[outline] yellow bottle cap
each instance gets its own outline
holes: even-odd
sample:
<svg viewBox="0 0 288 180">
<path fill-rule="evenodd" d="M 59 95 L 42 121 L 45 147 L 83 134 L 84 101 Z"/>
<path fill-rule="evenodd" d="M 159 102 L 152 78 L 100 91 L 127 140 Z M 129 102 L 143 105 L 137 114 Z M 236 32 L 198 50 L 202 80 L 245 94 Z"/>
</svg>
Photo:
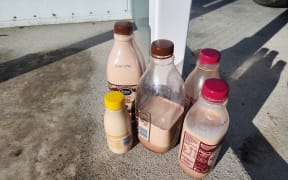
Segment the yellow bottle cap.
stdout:
<svg viewBox="0 0 288 180">
<path fill-rule="evenodd" d="M 121 109 L 124 105 L 125 101 L 125 97 L 124 97 L 123 93 L 122 93 L 119 91 L 111 91 L 107 93 L 106 94 L 104 98 L 104 103 L 107 109 L 113 110 L 117 110 Z"/>
</svg>

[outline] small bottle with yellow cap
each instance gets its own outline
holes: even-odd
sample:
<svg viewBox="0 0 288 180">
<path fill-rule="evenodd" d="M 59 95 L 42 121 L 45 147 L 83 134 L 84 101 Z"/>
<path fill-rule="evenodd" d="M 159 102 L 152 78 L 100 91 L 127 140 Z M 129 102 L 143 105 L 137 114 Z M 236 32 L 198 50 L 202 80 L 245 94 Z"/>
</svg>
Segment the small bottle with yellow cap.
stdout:
<svg viewBox="0 0 288 180">
<path fill-rule="evenodd" d="M 104 100 L 105 105 L 106 109 L 104 116 L 104 127 L 106 135 L 107 143 L 110 150 L 114 153 L 118 154 L 122 154 L 126 152 L 131 148 L 132 144 L 132 135 L 130 122 L 128 112 L 125 106 L 125 98 L 123 94 L 119 91 L 110 91 L 105 95 Z"/>
</svg>

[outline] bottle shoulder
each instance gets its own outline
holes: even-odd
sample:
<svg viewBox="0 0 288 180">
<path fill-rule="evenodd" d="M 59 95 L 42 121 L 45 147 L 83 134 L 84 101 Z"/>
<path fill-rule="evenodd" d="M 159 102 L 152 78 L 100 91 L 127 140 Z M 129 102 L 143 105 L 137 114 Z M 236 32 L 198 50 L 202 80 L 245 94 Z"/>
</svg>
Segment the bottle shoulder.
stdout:
<svg viewBox="0 0 288 180">
<path fill-rule="evenodd" d="M 164 67 L 153 63 L 150 63 L 146 69 L 141 79 L 141 80 L 143 83 L 162 84 L 175 84 L 184 85 L 184 81 L 181 75 L 178 71 L 174 65 Z"/>
<path fill-rule="evenodd" d="M 205 81 L 206 80 L 210 78 L 220 78 L 219 72 L 214 70 L 212 71 L 207 71 L 196 67 L 188 76 L 185 81 L 185 83 L 184 83 L 187 94 L 194 99 L 198 99 L 199 94 Z"/>
<path fill-rule="evenodd" d="M 207 71 L 200 68 L 196 67 L 187 77 L 185 81 L 185 84 L 189 84 L 189 83 L 197 81 L 201 81 L 201 79 L 215 78 L 219 78 L 220 76 L 219 72 L 217 71 L 219 70 L 213 70 Z"/>
<path fill-rule="evenodd" d="M 214 109 L 203 109 L 196 107 L 192 108 L 196 105 L 198 104 L 194 104 L 192 107 L 188 112 L 184 120 L 183 129 L 188 132 L 199 140 L 208 144 L 218 144 L 227 132 L 229 125 L 229 117 L 226 108 Z"/>
<path fill-rule="evenodd" d="M 171 77 L 170 80 L 166 79 L 167 78 L 162 79 L 156 76 L 154 76 L 148 71 L 149 72 L 145 72 L 140 81 L 137 89 L 136 100 L 136 104 L 135 104 L 137 107 L 146 102 L 148 99 L 159 96 L 164 98 L 181 105 L 181 106 L 184 105 L 185 95 L 184 82 L 179 80 L 179 79 L 173 82 L 171 82 L 170 83 Z"/>
<path fill-rule="evenodd" d="M 139 61 L 136 50 L 132 44 L 133 43 L 114 43 L 114 44 L 109 54 L 108 61 L 110 60 L 111 61 L 116 60 L 117 62 L 115 63 L 118 63 L 122 61 Z"/>
<path fill-rule="evenodd" d="M 129 118 L 127 110 L 123 108 L 123 109 L 117 111 L 107 110 L 107 108 L 104 114 L 104 125 L 105 131 L 110 133 L 111 135 L 116 134 L 116 135 L 123 134 L 127 133 L 127 132 L 129 128 Z"/>
<path fill-rule="evenodd" d="M 137 85 L 142 74 L 142 68 L 136 52 L 135 49 L 134 50 L 132 46 L 123 46 L 115 47 L 115 45 L 114 45 L 109 55 L 106 67 L 107 80 L 111 83 L 119 85 Z"/>
<path fill-rule="evenodd" d="M 224 103 L 215 103 L 205 102 L 207 101 L 202 99 L 204 98 L 200 96 L 200 97 L 197 102 L 193 105 L 187 113 L 187 116 L 191 116 L 191 119 L 195 120 L 199 119 L 212 120 L 216 120 L 227 119 L 229 115 L 226 107 Z"/>
<path fill-rule="evenodd" d="M 128 117 L 128 115 L 125 109 L 123 108 L 119 110 L 112 110 L 106 109 L 104 115 L 104 121 L 125 121 Z"/>
<path fill-rule="evenodd" d="M 175 92 L 173 93 L 178 92 L 179 94 L 180 95 L 184 95 L 185 90 L 184 89 L 184 82 L 181 76 L 176 74 L 177 75 L 167 75 L 166 77 L 160 74 L 161 75 L 156 74 L 155 71 L 151 71 L 147 70 L 143 75 L 140 80 L 139 82 L 138 89 L 141 91 L 150 92 L 148 91 L 161 92 L 170 93 Z"/>
</svg>

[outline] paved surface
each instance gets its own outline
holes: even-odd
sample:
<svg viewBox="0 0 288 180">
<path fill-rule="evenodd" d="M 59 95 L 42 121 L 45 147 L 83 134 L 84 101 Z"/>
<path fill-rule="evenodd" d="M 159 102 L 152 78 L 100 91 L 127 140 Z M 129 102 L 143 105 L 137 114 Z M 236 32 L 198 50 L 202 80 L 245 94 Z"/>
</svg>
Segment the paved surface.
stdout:
<svg viewBox="0 0 288 180">
<path fill-rule="evenodd" d="M 108 150 L 103 130 L 103 96 L 107 89 L 105 74 L 106 59 L 113 43 L 112 36 L 113 22 L 73 24 L 5 29 L 0 29 L 0 179 L 7 180 L 26 179 L 190 179 L 181 170 L 176 162 L 178 146 L 166 154 L 160 155 L 148 151 L 139 143 L 125 155 L 114 155 Z M 288 91 L 287 87 L 288 75 L 287 63 L 288 59 L 288 11 L 284 9 L 276 9 L 259 6 L 250 1 L 242 0 L 210 1 L 209 5 L 200 0 L 193 0 L 193 4 L 187 44 L 186 59 L 184 65 L 184 77 L 195 65 L 195 55 L 200 48 L 209 47 L 217 48 L 222 51 L 221 68 L 221 75 L 229 82 L 231 89 L 228 107 L 231 119 L 231 125 L 218 163 L 213 172 L 205 179 L 284 179 L 288 179 L 288 125 L 287 121 L 288 111 Z"/>
</svg>

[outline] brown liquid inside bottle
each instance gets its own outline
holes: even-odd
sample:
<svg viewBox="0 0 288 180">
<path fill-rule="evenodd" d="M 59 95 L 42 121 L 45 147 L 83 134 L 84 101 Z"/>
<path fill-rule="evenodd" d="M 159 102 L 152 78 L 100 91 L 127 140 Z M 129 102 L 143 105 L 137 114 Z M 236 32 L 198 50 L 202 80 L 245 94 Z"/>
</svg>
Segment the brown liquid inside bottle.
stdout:
<svg viewBox="0 0 288 180">
<path fill-rule="evenodd" d="M 174 64 L 173 48 L 174 46 L 172 42 L 168 40 L 155 40 L 151 46 L 151 59 L 150 64 L 139 84 L 139 88 L 137 89 L 136 108 L 136 114 L 138 125 L 138 139 L 146 148 L 154 152 L 160 153 L 164 153 L 168 151 L 173 147 L 174 147 L 179 139 L 183 118 L 185 96 L 184 91 L 184 83 L 182 78 Z"/>
</svg>

